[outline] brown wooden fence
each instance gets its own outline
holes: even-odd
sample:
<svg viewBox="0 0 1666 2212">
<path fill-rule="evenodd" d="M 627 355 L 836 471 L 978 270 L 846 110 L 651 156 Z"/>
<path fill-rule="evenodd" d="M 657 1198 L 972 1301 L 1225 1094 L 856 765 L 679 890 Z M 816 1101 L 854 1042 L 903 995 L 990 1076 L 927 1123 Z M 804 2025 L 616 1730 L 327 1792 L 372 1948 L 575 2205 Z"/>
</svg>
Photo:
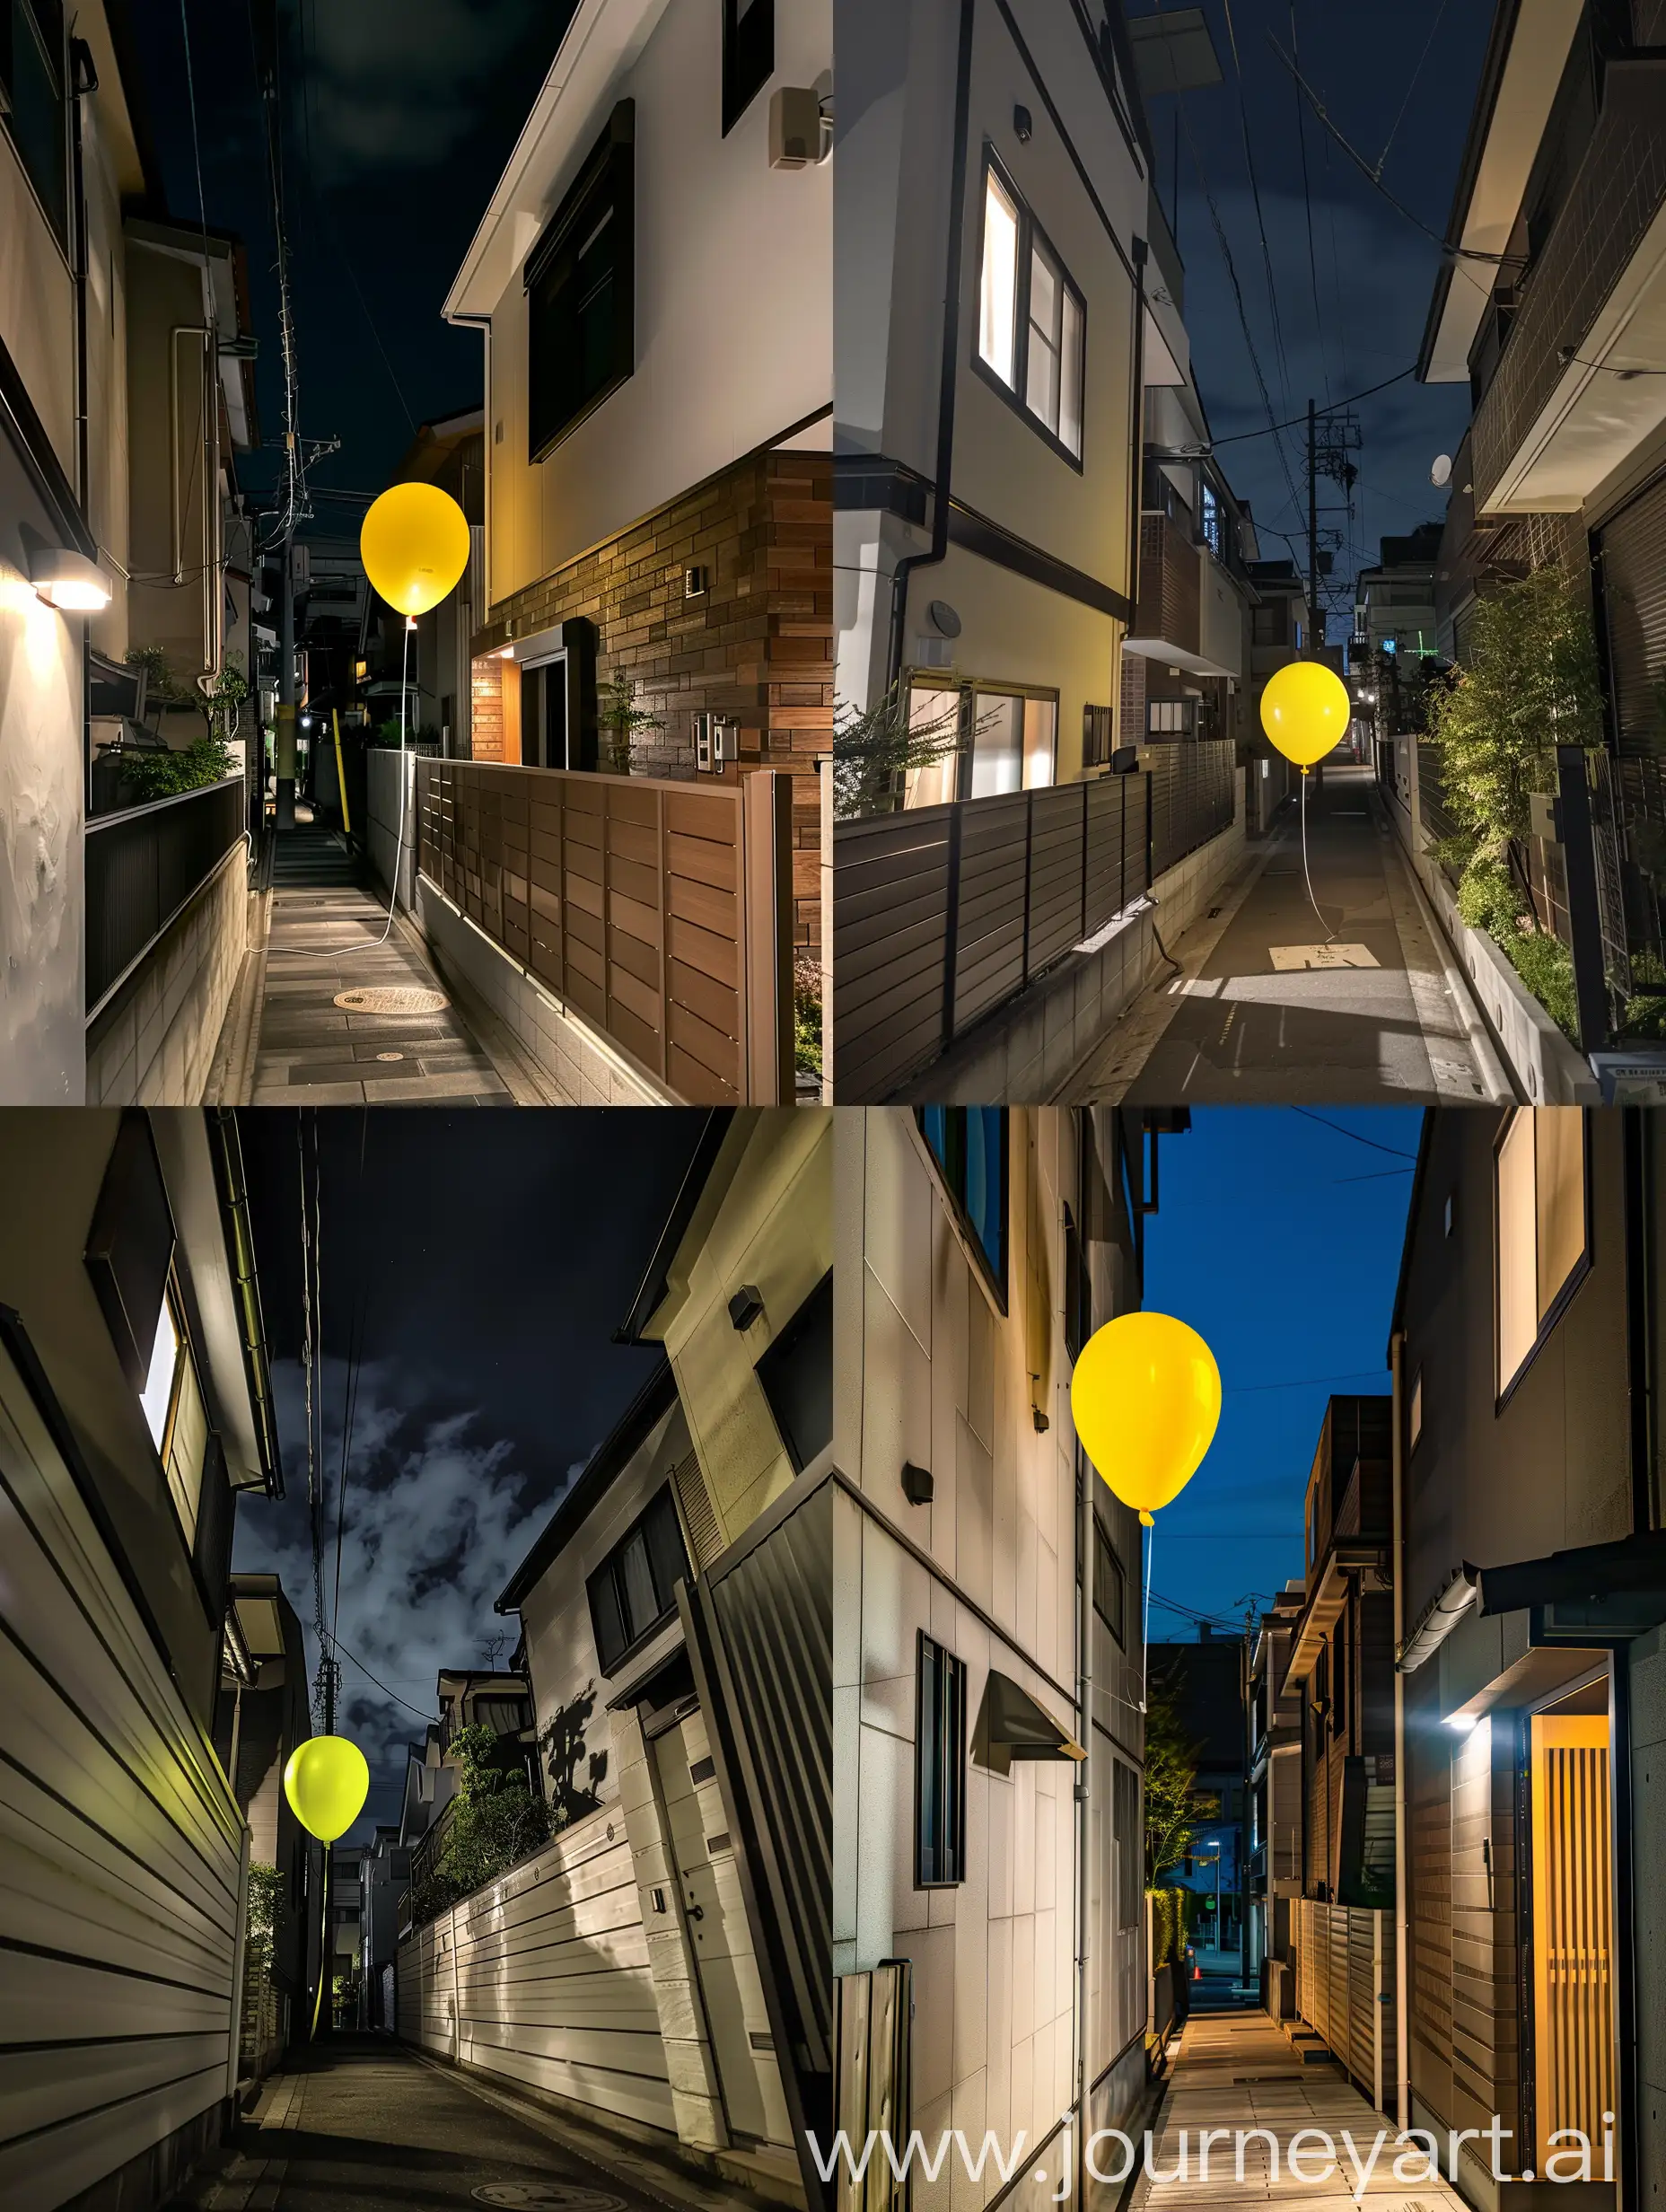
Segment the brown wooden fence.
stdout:
<svg viewBox="0 0 1666 2212">
<path fill-rule="evenodd" d="M 1296 1953 L 1297 2008 L 1380 2111 L 1392 2103 L 1396 2092 L 1395 1943 L 1392 1913 L 1381 1909 L 1344 1907 L 1304 1899 L 1292 1902 L 1292 1933 Z"/>
<path fill-rule="evenodd" d="M 695 1103 L 776 1103 L 794 1097 L 790 777 L 761 769 L 730 786 L 425 759 L 417 763 L 418 864 L 422 873 L 524 970 L 679 1097 Z"/>
<path fill-rule="evenodd" d="M 1229 740 L 1151 747 L 1148 768 L 1135 773 L 841 822 L 836 830 L 834 887 L 836 1093 L 845 1103 L 880 1101 L 973 1024 L 1121 912 L 1176 862 L 1232 824 L 1234 807 L 1234 747 Z"/>
</svg>

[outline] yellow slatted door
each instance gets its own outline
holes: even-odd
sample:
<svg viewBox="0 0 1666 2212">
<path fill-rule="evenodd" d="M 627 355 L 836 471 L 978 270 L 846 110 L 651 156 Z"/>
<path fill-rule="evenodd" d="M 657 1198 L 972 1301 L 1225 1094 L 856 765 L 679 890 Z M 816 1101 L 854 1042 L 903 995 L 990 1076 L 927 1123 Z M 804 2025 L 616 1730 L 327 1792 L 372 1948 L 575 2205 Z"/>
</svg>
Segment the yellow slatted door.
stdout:
<svg viewBox="0 0 1666 2212">
<path fill-rule="evenodd" d="M 1537 2155 L 1540 2172 L 1556 2130 L 1578 2129 L 1595 2145 L 1602 2141 L 1602 2113 L 1614 2110 L 1614 2064 L 1609 1731 L 1607 1716 L 1538 1715 L 1532 1718 L 1533 1940 L 1536 2022 Z"/>
</svg>

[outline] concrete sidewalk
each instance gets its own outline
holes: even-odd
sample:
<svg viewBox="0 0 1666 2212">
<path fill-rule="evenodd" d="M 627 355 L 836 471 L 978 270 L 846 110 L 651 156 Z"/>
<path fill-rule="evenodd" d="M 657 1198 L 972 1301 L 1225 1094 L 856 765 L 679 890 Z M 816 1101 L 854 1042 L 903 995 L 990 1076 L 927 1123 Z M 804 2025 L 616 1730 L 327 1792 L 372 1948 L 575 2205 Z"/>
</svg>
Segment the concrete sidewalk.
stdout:
<svg viewBox="0 0 1666 2212">
<path fill-rule="evenodd" d="M 740 2206 L 763 2212 L 761 2202 L 741 2190 L 705 2184 L 653 2155 L 645 2142 L 639 2151 L 541 2106 L 508 2082 L 478 2085 L 471 2076 L 424 2060 L 384 2037 L 335 2035 L 267 2083 L 251 2118 L 239 2128 L 235 2153 L 215 2175 L 199 2179 L 176 2204 L 188 2212 L 402 2212 L 493 2203 L 527 2212 L 728 2212 Z"/>
<path fill-rule="evenodd" d="M 1501 1100 L 1512 1094 L 1466 983 L 1420 894 L 1386 820 L 1369 769 L 1331 766 L 1309 784 L 1308 858 L 1321 923 L 1308 895 L 1298 819 L 1284 821 L 1258 873 L 1244 872 L 1214 908 L 1167 946 L 1183 973 L 1145 993 L 1078 1069 L 1063 1093 L 1064 1102 L 1257 1103 L 1469 1102 Z"/>
<path fill-rule="evenodd" d="M 1143 2171 L 1130 2201 L 1130 2212 L 1250 2212 L 1250 2208 L 1278 2206 L 1282 2212 L 1352 2212 L 1357 2184 L 1341 2137 L 1346 2129 L 1364 2163 L 1380 2129 L 1388 2137 L 1363 2194 L 1363 2204 L 1394 2212 L 1415 2202 L 1425 2212 L 1469 2212 L 1461 2197 L 1443 2181 L 1395 2180 L 1393 2141 L 1398 2123 L 1372 2108 L 1333 2062 L 1305 2063 L 1275 2022 L 1258 2010 L 1193 2015 L 1188 2023 L 1153 2135 L 1151 2164 L 1163 2179 L 1153 2181 Z M 1302 2129 L 1321 2129 L 1334 2141 L 1342 2166 L 1328 2179 L 1306 2182 L 1288 2172 L 1291 2138 Z M 1277 2179 L 1274 2179 L 1272 2149 L 1260 2139 L 1246 2145 L 1243 2181 L 1235 2178 L 1235 2132 L 1265 2129 L 1278 2144 Z M 1226 2130 L 1227 2137 L 1210 2146 L 1208 2179 L 1198 2178 L 1200 2130 Z M 1327 2163 L 1317 2143 L 1300 2147 L 1303 2165 L 1317 2175 Z M 1178 2173 L 1182 2129 L 1188 2145 L 1187 2175 Z"/>
</svg>

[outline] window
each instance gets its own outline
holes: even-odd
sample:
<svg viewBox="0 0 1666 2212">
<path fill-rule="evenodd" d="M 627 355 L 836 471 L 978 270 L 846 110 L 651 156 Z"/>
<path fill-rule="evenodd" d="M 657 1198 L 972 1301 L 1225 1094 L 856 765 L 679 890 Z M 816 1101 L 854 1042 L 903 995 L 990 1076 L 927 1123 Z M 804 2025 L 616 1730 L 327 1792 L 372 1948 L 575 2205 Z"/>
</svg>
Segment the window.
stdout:
<svg viewBox="0 0 1666 2212">
<path fill-rule="evenodd" d="M 723 135 L 726 136 L 775 70 L 775 0 L 723 0 Z"/>
<path fill-rule="evenodd" d="M 1408 1450 L 1415 1450 L 1420 1438 L 1423 1423 L 1423 1379 L 1420 1368 L 1414 1376 L 1409 1408 L 1408 1434 Z"/>
<path fill-rule="evenodd" d="M 759 1358 L 755 1370 L 795 1471 L 802 1471 L 828 1447 L 832 1436 L 833 1331 L 832 1274 L 829 1271 Z"/>
<path fill-rule="evenodd" d="M 599 1663 L 603 1672 L 610 1675 L 623 1658 L 673 1613 L 677 1582 L 687 1577 L 689 1567 L 671 1485 L 665 1485 L 604 1562 L 588 1577 L 587 1591 Z"/>
<path fill-rule="evenodd" d="M 1332 1736 L 1340 1737 L 1346 1732 L 1348 1719 L 1348 1639 L 1347 1614 L 1346 1611 L 1336 1625 L 1333 1636 L 1334 1663 L 1334 1700 L 1331 1719 Z"/>
<path fill-rule="evenodd" d="M 525 264 L 529 335 L 529 458 L 537 462 L 634 372 L 634 102 L 620 101 L 583 169 Z"/>
<path fill-rule="evenodd" d="M 1583 1271 L 1586 1251 L 1584 1119 L 1579 1108 L 1519 1109 L 1512 1117 L 1497 1149 L 1495 1164 L 1498 1390 L 1501 1394 L 1510 1387 L 1559 1315 L 1561 1300 Z"/>
<path fill-rule="evenodd" d="M 1157 738 L 1189 737 L 1195 735 L 1197 701 L 1191 698 L 1153 699 L 1147 701 L 1147 733 Z"/>
<path fill-rule="evenodd" d="M 163 1464 L 171 1497 L 189 1548 L 195 1549 L 209 1436 L 207 1414 L 195 1364 L 180 1316 L 175 1291 L 171 1287 L 163 1302 L 140 1402 L 152 1438 Z"/>
<path fill-rule="evenodd" d="M 1252 609 L 1252 644 L 1258 646 L 1269 647 L 1282 646 L 1285 643 L 1287 610 L 1282 601 L 1276 601 Z"/>
<path fill-rule="evenodd" d="M 1082 295 L 1023 204 L 988 155 L 985 162 L 978 357 L 984 369 L 1067 458 L 1079 464 L 1083 447 L 1085 309 Z"/>
<path fill-rule="evenodd" d="M 1000 1300 L 1004 1306 L 1006 1277 L 1007 1110 L 995 1107 L 926 1107 L 916 1110 L 926 1143 L 939 1166 L 950 1195 Z"/>
<path fill-rule="evenodd" d="M 1056 699 L 978 693 L 974 698 L 969 796 L 978 797 L 1051 786 L 1055 779 L 1057 707 Z"/>
<path fill-rule="evenodd" d="M 1092 1331 L 1092 1280 L 1087 1260 L 1085 1242 L 1077 1226 L 1069 1205 L 1063 1207 L 1065 1291 L 1065 1330 L 1066 1350 L 1074 1365 Z"/>
<path fill-rule="evenodd" d="M 1140 1777 L 1135 1769 L 1118 1759 L 1113 1761 L 1112 1788 L 1113 1822 L 1117 1853 L 1117 1923 L 1119 1930 L 1134 1929 L 1142 1924 L 1144 1880 L 1144 1839 L 1140 1813 Z"/>
<path fill-rule="evenodd" d="M 1201 505 L 1200 526 L 1203 539 L 1217 559 L 1221 558 L 1222 535 L 1219 501 L 1216 494 L 1206 482 L 1201 486 Z"/>
<path fill-rule="evenodd" d="M 1093 1578 L 1092 1595 L 1093 1608 L 1118 1644 L 1124 1644 L 1126 1577 L 1122 1567 L 1105 1528 L 1096 1514 L 1093 1518 Z"/>
<path fill-rule="evenodd" d="M 61 0 L 0 0 L 0 117 L 60 242 L 66 241 L 68 202 L 65 28 Z"/>
<path fill-rule="evenodd" d="M 961 1883 L 965 1871 L 964 1795 L 967 1677 L 966 1664 L 922 1632 L 919 1637 L 916 1718 L 916 1887 L 944 1886 Z"/>
<path fill-rule="evenodd" d="M 1109 706 L 1085 705 L 1083 710 L 1083 766 L 1089 767 L 1108 765 L 1115 747 L 1113 709 Z"/>
</svg>

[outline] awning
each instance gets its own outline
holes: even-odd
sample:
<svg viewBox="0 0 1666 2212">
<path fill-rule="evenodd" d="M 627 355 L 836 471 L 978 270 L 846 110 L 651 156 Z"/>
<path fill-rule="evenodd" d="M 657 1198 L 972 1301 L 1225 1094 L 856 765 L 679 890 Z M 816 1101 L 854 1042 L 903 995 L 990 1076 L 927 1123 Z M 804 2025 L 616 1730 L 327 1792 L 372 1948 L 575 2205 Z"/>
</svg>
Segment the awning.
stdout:
<svg viewBox="0 0 1666 2212">
<path fill-rule="evenodd" d="M 992 1668 L 987 1677 L 970 1748 L 976 1762 L 998 1774 L 1006 1775 L 1013 1760 L 1086 1760 L 1086 1751 L 1016 1681 Z"/>
<path fill-rule="evenodd" d="M 1300 1622 L 1279 1693 L 1307 1681 L 1346 1602 L 1350 1577 L 1355 1574 L 1373 1576 L 1381 1586 L 1388 1587 L 1388 1577 L 1382 1567 L 1382 1548 L 1375 1542 L 1342 1540 L 1331 1545 Z"/>
<path fill-rule="evenodd" d="M 1533 1643 L 1586 1645 L 1630 1640 L 1666 1623 L 1666 1531 L 1652 1531 L 1605 1544 L 1562 1550 L 1540 1558 L 1480 1571 L 1480 1611 L 1488 1616 L 1531 1611 Z"/>
<path fill-rule="evenodd" d="M 1123 640 L 1123 652 L 1166 664 L 1198 677 L 1219 678 L 1237 678 L 1239 671 L 1160 638 L 1128 637 Z"/>
</svg>

